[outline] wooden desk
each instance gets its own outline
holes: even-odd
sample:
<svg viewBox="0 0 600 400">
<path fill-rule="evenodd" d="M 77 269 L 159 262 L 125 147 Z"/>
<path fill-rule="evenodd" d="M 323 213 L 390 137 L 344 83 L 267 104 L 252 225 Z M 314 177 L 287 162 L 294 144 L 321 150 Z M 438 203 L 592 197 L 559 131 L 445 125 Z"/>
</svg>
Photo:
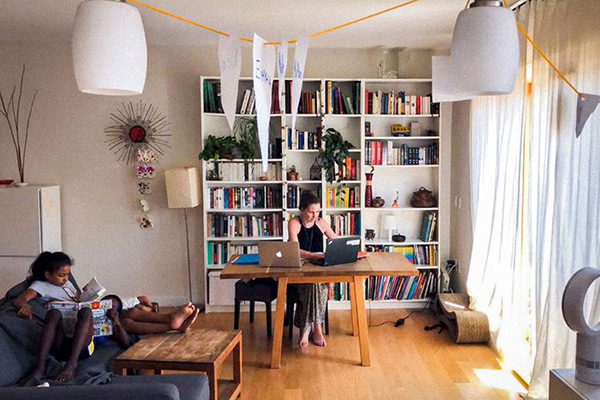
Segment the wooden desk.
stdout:
<svg viewBox="0 0 600 400">
<path fill-rule="evenodd" d="M 271 364 L 271 368 L 279 368 L 281 364 L 281 354 L 287 285 L 291 283 L 315 283 L 348 282 L 350 286 L 350 295 L 353 335 L 359 337 L 361 360 L 362 366 L 370 366 L 367 319 L 365 309 L 363 283 L 368 276 L 418 276 L 418 271 L 406 259 L 401 253 L 369 253 L 369 256 L 352 263 L 326 267 L 317 266 L 306 262 L 301 268 L 267 268 L 254 265 L 236 265 L 228 262 L 221 274 L 221 279 L 273 278 L 278 280 L 278 288 Z"/>
</svg>

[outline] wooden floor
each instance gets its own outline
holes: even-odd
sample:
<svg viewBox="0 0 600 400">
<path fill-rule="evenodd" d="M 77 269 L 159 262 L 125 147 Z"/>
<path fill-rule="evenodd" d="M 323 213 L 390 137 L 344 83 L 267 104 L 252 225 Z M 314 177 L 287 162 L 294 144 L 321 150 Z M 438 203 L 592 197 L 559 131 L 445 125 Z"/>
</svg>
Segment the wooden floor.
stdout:
<svg viewBox="0 0 600 400">
<path fill-rule="evenodd" d="M 425 332 L 422 327 L 435 323 L 435 318 L 429 313 L 413 314 L 402 327 L 396 328 L 391 324 L 372 326 L 385 321 L 393 321 L 407 314 L 405 310 L 368 310 L 370 339 L 371 367 L 359 366 L 360 359 L 358 338 L 351 335 L 350 311 L 330 311 L 330 334 L 327 338 L 328 346 L 322 349 L 310 344 L 307 349 L 299 350 L 296 345 L 297 329 L 292 340 L 287 337 L 287 331 L 283 342 L 282 365 L 279 370 L 270 369 L 271 341 L 266 338 L 265 313 L 257 313 L 254 324 L 248 324 L 248 313 L 242 313 L 240 324 L 243 334 L 243 385 L 241 399 L 305 400 L 330 399 L 384 400 L 389 399 L 519 399 L 519 394 L 513 391 L 491 387 L 479 380 L 475 370 L 500 370 L 495 353 L 485 345 L 456 345 L 450 339 L 448 333 Z M 233 314 L 227 313 L 200 314 L 195 327 L 233 329 Z M 230 379 L 232 375 L 230 360 L 227 360 L 220 377 Z"/>
</svg>

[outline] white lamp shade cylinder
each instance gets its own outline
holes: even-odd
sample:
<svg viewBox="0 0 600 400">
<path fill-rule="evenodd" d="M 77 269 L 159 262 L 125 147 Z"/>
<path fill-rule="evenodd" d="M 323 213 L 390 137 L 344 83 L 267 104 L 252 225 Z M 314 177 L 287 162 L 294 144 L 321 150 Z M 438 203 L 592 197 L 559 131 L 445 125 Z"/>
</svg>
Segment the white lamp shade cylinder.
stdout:
<svg viewBox="0 0 600 400">
<path fill-rule="evenodd" d="M 451 48 L 451 55 L 456 73 L 460 74 L 461 78 L 460 93 L 474 93 L 478 95 L 495 95 L 511 93 L 514 88 L 519 62 L 519 42 L 516 21 L 512 11 L 503 7 L 482 6 L 484 7 L 472 7 L 460 12 L 454 30 Z"/>
<path fill-rule="evenodd" d="M 461 82 L 462 82 L 460 71 L 458 71 L 451 57 L 439 56 L 434 56 L 432 59 L 432 102 L 449 102 L 467 100 L 473 99 L 477 95 L 473 93 L 462 92 Z"/>
<path fill-rule="evenodd" d="M 165 171 L 165 177 L 167 196 L 168 208 L 192 208 L 198 206 L 200 202 L 200 176 L 198 168 L 194 167 L 182 167 L 180 168 L 175 168 Z"/>
<path fill-rule="evenodd" d="M 79 4 L 76 14 L 72 38 L 72 51 L 74 71 L 79 90 L 86 93 L 105 95 L 137 95 L 142 93 L 145 84 L 147 65 L 147 51 L 145 34 L 141 16 L 136 8 L 126 3 L 108 0 L 87 0 Z"/>
</svg>

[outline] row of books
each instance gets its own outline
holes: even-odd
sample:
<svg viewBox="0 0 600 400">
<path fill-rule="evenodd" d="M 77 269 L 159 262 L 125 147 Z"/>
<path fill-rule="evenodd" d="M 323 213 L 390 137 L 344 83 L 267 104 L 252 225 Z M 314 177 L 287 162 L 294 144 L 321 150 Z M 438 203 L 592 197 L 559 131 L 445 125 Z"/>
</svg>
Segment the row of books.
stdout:
<svg viewBox="0 0 600 400">
<path fill-rule="evenodd" d="M 220 81 L 204 81 L 203 85 L 204 103 L 204 112 L 211 113 L 224 113 L 221 100 L 221 86 Z M 255 94 L 253 89 L 246 89 L 243 96 L 240 104 L 237 108 L 239 114 L 256 114 L 255 107 Z M 271 114 L 280 114 L 278 81 L 274 80 L 272 88 L 272 99 Z"/>
<path fill-rule="evenodd" d="M 230 188 L 216 187 L 209 189 L 209 204 L 211 209 L 254 209 L 277 208 L 282 208 L 282 188 L 277 186 L 262 186 L 258 187 L 234 187 Z"/>
<path fill-rule="evenodd" d="M 354 212 L 349 212 L 342 214 L 333 214 L 329 215 L 329 223 L 334 233 L 340 236 L 356 235 L 360 235 L 360 217 L 358 213 Z"/>
<path fill-rule="evenodd" d="M 425 299 L 436 295 L 437 289 L 437 271 L 421 271 L 417 277 L 412 276 L 408 277 L 374 276 L 369 277 L 365 288 L 367 300 L 408 300 Z"/>
<path fill-rule="evenodd" d="M 328 208 L 349 208 L 360 207 L 360 186 L 355 186 L 351 187 L 345 186 L 334 186 L 325 188 L 325 199 L 324 206 Z"/>
<path fill-rule="evenodd" d="M 402 253 L 411 264 L 421 265 L 438 266 L 438 245 L 424 245 L 402 246 L 369 245 L 368 244 L 365 248 L 367 252 L 391 252 Z"/>
<path fill-rule="evenodd" d="M 437 213 L 434 211 L 424 211 L 423 215 L 419 239 L 423 241 L 428 242 L 433 241 L 435 237 L 435 233 L 437 222 Z"/>
<path fill-rule="evenodd" d="M 426 146 L 412 147 L 402 143 L 399 147 L 393 147 L 393 141 L 370 141 L 365 144 L 365 163 L 368 165 L 437 165 L 439 162 L 439 152 L 437 142 Z"/>
<path fill-rule="evenodd" d="M 287 189 L 287 206 L 290 210 L 290 208 L 299 208 L 300 199 L 302 194 L 304 190 L 311 190 L 309 189 L 305 189 L 298 186 L 293 186 L 289 185 Z M 313 191 L 317 197 L 317 198 L 321 198 L 321 188 L 319 187 Z"/>
<path fill-rule="evenodd" d="M 357 180 L 359 176 L 359 160 L 353 159 L 350 157 L 346 157 L 343 163 L 340 165 L 334 164 L 334 176 L 342 180 Z"/>
<path fill-rule="evenodd" d="M 282 236 L 282 222 L 283 218 L 281 213 L 271 213 L 259 215 L 239 215 L 207 214 L 207 231 L 210 237 L 273 237 Z"/>
<path fill-rule="evenodd" d="M 365 114 L 393 115 L 431 115 L 439 114 L 439 104 L 431 101 L 431 95 L 424 96 L 410 95 L 406 95 L 404 91 L 397 92 L 393 91 L 387 93 L 380 90 L 372 92 L 365 90 Z"/>
<path fill-rule="evenodd" d="M 359 96 L 360 90 L 360 82 L 352 82 L 351 95 L 347 92 L 344 94 L 339 86 L 334 86 L 332 81 L 326 81 L 326 114 L 358 114 L 360 109 L 360 100 Z"/>
<path fill-rule="evenodd" d="M 221 99 L 221 94 L 220 81 L 211 82 L 209 81 L 204 81 L 203 86 L 204 108 L 204 112 L 211 113 L 224 113 L 222 106 Z"/>
<path fill-rule="evenodd" d="M 219 177 L 226 181 L 258 181 L 260 176 L 266 176 L 268 180 L 273 180 L 277 181 L 282 179 L 281 165 L 277 163 L 269 163 L 267 170 L 264 174 L 262 171 L 262 164 L 259 162 L 251 162 L 246 165 L 242 162 L 221 162 L 219 165 Z"/>
<path fill-rule="evenodd" d="M 307 91 L 301 92 L 298 108 L 298 114 L 321 114 L 321 105 L 322 95 L 320 90 L 316 90 L 311 92 Z M 285 109 L 288 114 L 292 114 L 292 93 L 293 81 L 287 80 L 285 82 Z"/>
<path fill-rule="evenodd" d="M 341 282 L 336 283 L 328 283 L 328 300 L 342 301 L 346 300 L 346 301 L 350 299 L 350 294 L 349 283 Z"/>
<path fill-rule="evenodd" d="M 230 243 L 218 242 L 209 242 L 207 245 L 207 265 L 222 265 L 226 263 L 232 255 L 241 254 L 258 254 L 258 245 L 235 245 Z"/>
<path fill-rule="evenodd" d="M 292 131 L 291 127 L 287 129 L 287 150 L 304 150 L 317 149 L 317 150 L 321 148 L 321 142 L 322 130 L 319 126 L 315 132 L 311 132 L 296 130 Z"/>
</svg>

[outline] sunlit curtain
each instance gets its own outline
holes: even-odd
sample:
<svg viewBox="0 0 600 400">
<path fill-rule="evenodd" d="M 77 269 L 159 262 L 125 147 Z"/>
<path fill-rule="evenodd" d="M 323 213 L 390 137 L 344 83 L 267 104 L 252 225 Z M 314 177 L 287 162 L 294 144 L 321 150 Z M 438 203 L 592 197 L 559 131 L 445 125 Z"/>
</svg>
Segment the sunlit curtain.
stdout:
<svg viewBox="0 0 600 400">
<path fill-rule="evenodd" d="M 468 294 L 472 297 L 472 308 L 485 312 L 489 318 L 493 344 L 507 361 L 520 357 L 527 345 L 523 338 L 528 311 L 521 306 L 528 298 L 527 271 L 523 271 L 521 260 L 520 235 L 521 227 L 520 210 L 522 190 L 522 173 L 524 130 L 524 116 L 526 89 L 525 73 L 526 59 L 526 46 L 521 35 L 521 59 L 516 84 L 512 95 L 479 97 L 472 101 L 471 122 L 471 163 L 473 218 L 473 246 L 467 283 Z M 522 26 L 527 27 L 529 6 L 525 5 L 515 13 Z"/>
<path fill-rule="evenodd" d="M 527 261 L 533 268 L 533 293 L 532 297 L 533 345 L 535 360 L 529 396 L 536 399 L 547 398 L 549 368 L 573 368 L 575 357 L 575 334 L 568 329 L 562 316 L 561 301 L 566 282 L 574 272 L 585 266 L 600 267 L 600 109 L 592 115 L 581 137 L 576 138 L 574 133 L 577 96 L 555 73 L 536 52 L 533 58 L 533 87 L 531 103 L 531 171 L 526 216 L 525 252 Z M 534 2 L 535 26 L 534 39 L 579 90 L 600 95 L 600 0 L 545 0 Z M 598 301 L 595 310 L 587 310 L 595 313 L 592 320 L 598 321 Z"/>
</svg>

